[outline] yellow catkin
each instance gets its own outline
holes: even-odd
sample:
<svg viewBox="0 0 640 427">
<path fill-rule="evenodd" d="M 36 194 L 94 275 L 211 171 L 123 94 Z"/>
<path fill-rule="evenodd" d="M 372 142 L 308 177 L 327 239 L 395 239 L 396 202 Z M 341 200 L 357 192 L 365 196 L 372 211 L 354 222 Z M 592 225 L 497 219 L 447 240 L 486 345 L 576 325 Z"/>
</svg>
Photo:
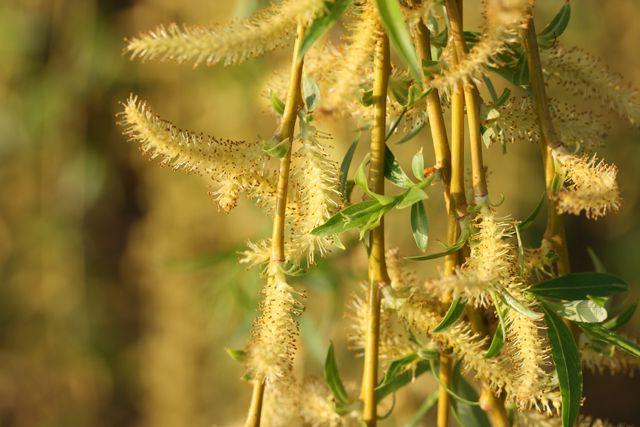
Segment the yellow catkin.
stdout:
<svg viewBox="0 0 640 427">
<path fill-rule="evenodd" d="M 517 41 L 519 32 L 527 18 L 529 0 L 490 0 L 486 2 L 487 8 L 485 15 L 488 19 L 485 30 L 477 43 L 463 60 L 454 65 L 454 63 L 449 63 L 449 68 L 439 75 L 434 77 L 430 82 L 430 86 L 440 89 L 450 88 L 458 82 L 465 82 L 473 80 L 478 80 L 488 67 L 501 65 L 497 59 L 498 55 L 507 51 L 510 43 Z"/>
<path fill-rule="evenodd" d="M 377 10 L 372 0 L 364 0 L 361 5 L 358 14 L 352 14 L 353 21 L 348 25 L 349 34 L 346 38 L 342 53 L 334 65 L 331 79 L 333 84 L 329 91 L 324 96 L 325 100 L 322 105 L 323 111 L 332 113 L 337 111 L 347 115 L 350 110 L 343 108 L 345 101 L 355 100 L 359 95 L 360 85 L 365 82 L 365 77 L 372 74 L 368 72 L 372 66 L 374 47 L 382 28 L 377 14 Z"/>
<path fill-rule="evenodd" d="M 312 427 L 337 427 L 345 425 L 345 421 L 342 416 L 335 412 L 335 408 L 334 399 L 331 393 L 321 379 L 312 378 L 306 380 L 301 387 L 299 395 L 299 404 L 298 409 L 305 424 Z"/>
<path fill-rule="evenodd" d="M 567 48 L 559 44 L 551 49 L 542 51 L 542 60 L 544 69 L 550 81 L 555 82 L 576 95 L 581 96 L 588 100 L 597 100 L 627 120 L 632 124 L 636 125 L 640 124 L 640 93 L 637 88 L 624 81 L 620 75 L 612 71 L 599 59 L 576 47 Z"/>
<path fill-rule="evenodd" d="M 338 237 L 316 236 L 311 234 L 312 230 L 325 222 L 337 211 L 339 206 L 336 201 L 338 194 L 337 164 L 330 159 L 328 152 L 328 144 L 321 142 L 328 140 L 329 136 L 320 132 L 316 128 L 306 124 L 305 130 L 296 144 L 298 148 L 292 157 L 292 187 L 291 196 L 296 202 L 288 212 L 287 217 L 290 224 L 290 231 L 285 242 L 285 250 L 286 258 L 295 262 L 306 259 L 308 265 L 314 264 L 316 255 L 325 256 L 333 246 L 341 246 Z M 248 242 L 248 249 L 242 253 L 241 262 L 251 265 L 259 265 L 269 262 L 271 250 L 270 240 L 266 239 L 258 242 Z"/>
<path fill-rule="evenodd" d="M 228 211 L 235 205 L 239 191 L 245 192 L 260 206 L 269 209 L 275 193 L 274 174 L 262 172 L 260 165 L 264 157 L 260 142 L 221 139 L 211 136 L 185 131 L 162 119 L 152 112 L 145 103 L 132 96 L 124 105 L 124 110 L 121 115 L 125 135 L 131 140 L 139 143 L 142 152 L 152 158 L 159 158 L 162 164 L 198 175 L 208 177 L 218 187 L 213 193 L 223 211 Z M 293 201 L 288 207 L 293 212 L 298 209 L 297 202 Z"/>
<path fill-rule="evenodd" d="M 608 136 L 609 126 L 600 116 L 590 112 L 577 110 L 575 106 L 556 100 L 550 100 L 550 112 L 560 139 L 572 150 L 579 149 L 591 150 L 602 145 L 602 141 Z M 526 141 L 538 143 L 540 139 L 540 133 L 531 98 L 512 98 L 495 110 L 491 112 L 485 126 L 492 129 L 491 141 L 495 143 L 512 143 Z"/>
<path fill-rule="evenodd" d="M 621 201 L 617 180 L 617 167 L 606 163 L 595 156 L 581 155 L 583 156 L 553 152 L 560 172 L 564 178 L 564 185 L 555 196 L 558 213 L 568 213 L 576 215 L 584 212 L 587 218 L 597 219 L 612 211 L 618 211 Z"/>
<path fill-rule="evenodd" d="M 189 62 L 196 66 L 200 64 L 212 65 L 222 61 L 225 65 L 236 64 L 289 44 L 293 41 L 298 20 L 309 20 L 324 9 L 324 0 L 284 0 L 259 11 L 255 16 L 229 24 L 209 27 L 197 26 L 180 26 L 173 24 L 167 27 L 161 26 L 154 30 L 143 34 L 129 41 L 126 50 L 133 59 L 171 61 L 182 63 Z"/>
<path fill-rule="evenodd" d="M 259 307 L 260 315 L 254 322 L 248 347 L 247 367 L 250 374 L 253 378 L 261 378 L 269 384 L 285 381 L 291 377 L 299 332 L 299 325 L 297 319 L 303 309 L 302 301 L 303 295 L 287 283 L 283 271 L 277 266 L 272 266 L 267 282 L 262 291 L 263 298 Z"/>
</svg>

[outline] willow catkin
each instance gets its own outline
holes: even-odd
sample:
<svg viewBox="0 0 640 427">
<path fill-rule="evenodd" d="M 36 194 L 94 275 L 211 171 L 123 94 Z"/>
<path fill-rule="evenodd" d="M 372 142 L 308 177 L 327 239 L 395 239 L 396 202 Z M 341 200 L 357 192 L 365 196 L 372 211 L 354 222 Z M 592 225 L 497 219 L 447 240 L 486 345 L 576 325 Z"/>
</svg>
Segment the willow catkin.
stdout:
<svg viewBox="0 0 640 427">
<path fill-rule="evenodd" d="M 298 20 L 308 21 L 324 9 L 325 0 L 286 0 L 273 4 L 249 18 L 228 24 L 208 27 L 200 26 L 188 26 L 180 27 L 175 24 L 161 26 L 154 30 L 143 34 L 129 41 L 126 50 L 133 59 L 171 61 L 182 63 L 189 62 L 196 66 L 200 64 L 212 65 L 222 61 L 226 65 L 236 64 L 289 44 L 293 41 Z"/>
<path fill-rule="evenodd" d="M 554 156 L 560 173 L 564 180 L 564 185 L 554 196 L 557 201 L 556 206 L 559 213 L 568 213 L 576 215 L 584 212 L 587 218 L 597 219 L 612 211 L 617 211 L 621 203 L 621 199 L 617 181 L 617 166 L 606 163 L 595 156 L 566 154 L 554 151 Z"/>
<path fill-rule="evenodd" d="M 634 125 L 640 124 L 640 93 L 637 88 L 624 81 L 620 75 L 611 71 L 601 60 L 576 47 L 567 48 L 558 43 L 552 49 L 541 51 L 543 67 L 550 81 L 558 84 L 569 91 L 588 100 L 597 100 L 603 105 L 608 107 Z"/>
</svg>

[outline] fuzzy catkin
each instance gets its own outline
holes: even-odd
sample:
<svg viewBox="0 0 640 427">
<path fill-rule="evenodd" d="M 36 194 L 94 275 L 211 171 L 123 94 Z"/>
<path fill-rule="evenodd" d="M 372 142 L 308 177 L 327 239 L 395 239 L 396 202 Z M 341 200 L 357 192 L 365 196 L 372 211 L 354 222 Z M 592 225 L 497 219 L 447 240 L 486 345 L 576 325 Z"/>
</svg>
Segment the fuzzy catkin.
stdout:
<svg viewBox="0 0 640 427">
<path fill-rule="evenodd" d="M 278 266 L 272 266 L 272 270 L 262 291 L 263 299 L 259 307 L 260 315 L 254 322 L 248 349 L 247 368 L 252 378 L 261 378 L 269 384 L 285 381 L 291 376 L 299 332 L 299 326 L 297 318 L 303 311 L 302 300 L 304 296 L 301 292 L 297 291 L 287 283 L 284 274 Z"/>
<path fill-rule="evenodd" d="M 152 159 L 159 158 L 162 164 L 177 169 L 181 169 L 197 175 L 209 177 L 218 188 L 210 193 L 215 197 L 221 209 L 226 212 L 235 207 L 239 193 L 243 192 L 269 213 L 273 210 L 273 202 L 276 190 L 275 174 L 262 171 L 261 164 L 265 158 L 260 141 L 253 142 L 236 140 L 220 139 L 215 137 L 183 130 L 162 119 L 152 112 L 145 102 L 132 95 L 124 105 L 121 123 L 124 128 L 123 133 L 131 140 L 140 144 L 141 151 Z M 293 215 L 300 209 L 296 200 L 287 200 L 287 215 Z"/>
<path fill-rule="evenodd" d="M 298 20 L 308 21 L 324 9 L 324 0 L 285 0 L 279 3 L 275 3 L 257 13 L 252 17 L 232 23 L 226 26 L 219 25 L 210 27 L 196 26 L 187 26 L 181 27 L 173 23 L 167 27 L 161 26 L 155 30 L 141 35 L 129 41 L 126 49 L 133 59 L 152 60 L 157 59 L 163 61 L 170 60 L 180 63 L 190 62 L 195 66 L 200 64 L 213 65 L 221 61 L 226 65 L 236 64 L 292 43 Z"/>
<path fill-rule="evenodd" d="M 567 213 L 578 215 L 583 211 L 588 219 L 597 219 L 612 211 L 616 211 L 620 208 L 621 200 L 617 180 L 617 166 L 610 164 L 606 164 L 603 160 L 599 159 L 594 155 L 590 157 L 586 155 L 581 156 L 554 152 L 554 156 L 560 172 L 564 178 L 564 186 L 554 196 L 557 201 L 557 209 L 559 213 Z"/>
<path fill-rule="evenodd" d="M 571 92 L 588 100 L 597 100 L 603 105 L 608 107 L 634 125 L 640 124 L 640 93 L 638 89 L 625 82 L 619 74 L 613 72 L 599 59 L 576 47 L 570 49 L 558 44 L 551 49 L 542 51 L 542 60 L 544 69 L 551 81 L 560 85 Z"/>
</svg>

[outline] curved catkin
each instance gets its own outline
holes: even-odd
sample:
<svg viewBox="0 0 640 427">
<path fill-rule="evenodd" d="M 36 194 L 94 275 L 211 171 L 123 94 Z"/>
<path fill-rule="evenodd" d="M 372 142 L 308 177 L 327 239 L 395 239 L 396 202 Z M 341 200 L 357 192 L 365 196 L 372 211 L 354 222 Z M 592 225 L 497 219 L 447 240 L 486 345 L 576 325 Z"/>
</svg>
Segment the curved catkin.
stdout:
<svg viewBox="0 0 640 427">
<path fill-rule="evenodd" d="M 564 178 L 564 187 L 554 195 L 557 200 L 557 209 L 559 213 L 568 213 L 576 215 L 585 212 L 586 217 L 590 219 L 597 219 L 612 211 L 618 211 L 621 201 L 617 180 L 617 167 L 611 164 L 607 164 L 594 155 L 590 157 L 586 155 L 582 156 L 554 152 L 555 159 Z"/>
<path fill-rule="evenodd" d="M 344 50 L 335 63 L 331 79 L 333 83 L 322 104 L 323 112 L 339 112 L 348 114 L 348 110 L 342 108 L 345 102 L 349 102 L 357 97 L 360 86 L 364 82 L 372 63 L 374 47 L 382 28 L 377 14 L 377 10 L 372 0 L 364 0 L 361 5 L 358 14 L 352 14 L 353 22 L 348 25 L 349 34 L 346 38 Z"/>
<path fill-rule="evenodd" d="M 597 115 L 590 111 L 580 111 L 574 106 L 568 103 L 551 99 L 550 104 L 550 112 L 560 139 L 571 149 L 579 149 L 592 150 L 602 145 L 602 141 L 607 137 L 609 130 L 609 124 L 603 120 L 601 116 Z M 540 139 L 540 133 L 531 98 L 524 97 L 522 98 L 512 98 L 491 113 L 485 126 L 492 129 L 490 136 L 492 143 L 513 143 L 523 141 L 538 143 Z"/>
<path fill-rule="evenodd" d="M 488 19 L 485 30 L 477 43 L 470 51 L 463 60 L 450 64 L 449 68 L 441 74 L 434 77 L 428 84 L 432 87 L 439 89 L 449 88 L 459 82 L 464 82 L 479 79 L 487 68 L 500 65 L 498 58 L 499 55 L 508 51 L 510 45 L 518 40 L 518 33 L 522 28 L 528 14 L 529 0 L 490 0 L 486 2 L 487 8 L 485 15 Z"/>
<path fill-rule="evenodd" d="M 124 110 L 120 115 L 124 134 L 131 140 L 140 144 L 141 151 L 153 159 L 158 157 L 163 165 L 184 170 L 197 175 L 210 177 L 213 182 L 219 186 L 212 194 L 217 200 L 221 209 L 226 212 L 235 206 L 239 192 L 243 191 L 259 205 L 269 211 L 275 195 L 275 177 L 271 174 L 261 172 L 260 162 L 265 158 L 260 141 L 251 142 L 238 140 L 219 139 L 215 137 L 182 130 L 153 113 L 143 101 L 132 95 L 124 105 Z M 291 201 L 287 207 L 290 213 L 298 210 L 297 201 Z"/>
<path fill-rule="evenodd" d="M 634 125 L 640 125 L 640 93 L 638 89 L 625 82 L 619 74 L 613 72 L 599 59 L 576 47 L 568 48 L 558 44 L 551 49 L 542 51 L 542 60 L 544 69 L 550 81 L 555 82 L 576 95 L 581 96 L 588 100 L 598 100 Z"/>
<path fill-rule="evenodd" d="M 254 322 L 248 347 L 247 368 L 252 378 L 262 378 L 269 384 L 285 380 L 291 377 L 299 332 L 299 326 L 297 318 L 303 311 L 303 306 L 301 302 L 303 294 L 296 290 L 286 282 L 284 274 L 279 268 L 275 268 L 276 271 L 271 272 L 266 284 L 262 291 L 263 299 L 259 307 L 260 315 Z"/>
<path fill-rule="evenodd" d="M 513 237 L 513 225 L 506 219 L 497 218 L 489 208 L 483 208 L 476 216 L 473 222 L 474 232 L 469 241 L 471 253 L 464 264 L 456 270 L 456 274 L 425 282 L 425 287 L 432 293 L 442 296 L 448 294 L 454 297 L 463 296 L 473 305 L 479 307 L 492 306 L 491 292 L 497 290 L 501 287 L 511 287 L 516 271 L 517 258 L 515 254 L 515 249 L 509 240 Z"/>
<path fill-rule="evenodd" d="M 129 41 L 126 50 L 133 59 L 166 61 L 170 60 L 179 63 L 191 62 L 196 66 L 201 64 L 212 65 L 222 61 L 225 65 L 236 64 L 289 44 L 293 41 L 298 20 L 308 21 L 324 9 L 324 0 L 285 0 L 273 4 L 249 18 L 228 24 L 209 27 L 197 26 L 188 26 L 180 27 L 174 23 L 166 27 L 161 26 L 154 30 L 143 34 Z"/>
</svg>

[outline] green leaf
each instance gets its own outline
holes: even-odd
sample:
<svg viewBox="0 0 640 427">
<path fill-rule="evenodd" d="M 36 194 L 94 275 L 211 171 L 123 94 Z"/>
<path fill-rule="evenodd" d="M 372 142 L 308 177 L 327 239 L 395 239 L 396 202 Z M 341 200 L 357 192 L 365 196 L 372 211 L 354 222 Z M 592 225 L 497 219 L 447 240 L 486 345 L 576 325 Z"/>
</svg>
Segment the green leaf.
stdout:
<svg viewBox="0 0 640 427">
<path fill-rule="evenodd" d="M 340 175 L 339 184 L 340 192 L 344 201 L 348 202 L 349 199 L 348 194 L 348 188 L 347 183 L 349 170 L 354 154 L 360 139 L 360 135 L 359 133 L 349 147 L 341 163 L 340 170 Z"/>
<path fill-rule="evenodd" d="M 225 351 L 234 361 L 238 362 L 242 362 L 241 363 L 245 361 L 247 354 L 247 352 L 243 350 L 229 348 L 225 348 Z"/>
<path fill-rule="evenodd" d="M 311 231 L 312 235 L 320 236 L 337 234 L 350 229 L 357 227 L 359 222 L 362 218 L 367 218 L 382 208 L 380 204 L 377 200 L 373 199 L 351 205 L 337 213 L 326 221 L 325 223 L 317 227 Z"/>
<path fill-rule="evenodd" d="M 395 198 L 397 202 L 396 207 L 398 209 L 403 209 L 407 207 L 412 206 L 416 203 L 423 200 L 427 198 L 427 194 L 420 188 L 416 186 L 414 186 Z"/>
<path fill-rule="evenodd" d="M 398 200 L 396 197 L 380 194 L 375 193 L 369 189 L 367 181 L 367 177 L 365 171 L 365 166 L 369 161 L 369 153 L 361 163 L 356 172 L 354 179 L 356 185 L 363 189 L 364 192 L 378 201 L 383 206 L 394 204 Z"/>
<path fill-rule="evenodd" d="M 610 330 L 616 330 L 623 326 L 629 322 L 633 316 L 638 306 L 637 300 L 621 313 L 603 324 L 604 327 Z"/>
<path fill-rule="evenodd" d="M 465 402 L 459 399 L 452 399 L 451 403 L 451 407 L 454 417 L 460 426 L 469 427 L 492 427 L 485 412 L 477 405 L 473 405 Z M 456 394 L 469 401 L 478 401 L 479 396 L 474 387 L 465 380 L 460 373 L 460 366 L 458 363 L 454 369 L 453 380 L 453 386 Z"/>
<path fill-rule="evenodd" d="M 278 114 L 282 115 L 284 112 L 285 107 L 285 103 L 280 99 L 274 91 L 271 91 L 271 103 L 273 108 Z"/>
<path fill-rule="evenodd" d="M 586 323 L 578 323 L 579 327 L 592 336 L 615 346 L 628 353 L 636 357 L 640 357 L 640 345 L 625 338 L 602 326 L 602 325 Z"/>
<path fill-rule="evenodd" d="M 457 241 L 452 246 L 448 247 L 445 251 L 437 253 L 426 255 L 422 255 L 406 257 L 405 259 L 415 261 L 421 261 L 434 259 L 442 257 L 456 252 L 460 250 L 465 244 L 469 238 L 471 234 L 471 230 L 469 225 L 468 220 L 464 219 L 460 221 L 460 234 Z"/>
<path fill-rule="evenodd" d="M 302 59 L 309 49 L 313 44 L 316 41 L 332 27 L 346 10 L 351 3 L 351 0 L 337 0 L 333 1 L 325 1 L 324 7 L 325 13 L 317 17 L 306 30 L 299 49 L 298 58 Z"/>
<path fill-rule="evenodd" d="M 589 300 L 574 300 L 576 301 L 571 301 L 556 303 L 546 302 L 546 304 L 554 310 L 557 315 L 576 322 L 595 323 L 599 323 L 605 321 L 607 317 L 607 310 L 593 301 Z"/>
<path fill-rule="evenodd" d="M 552 350 L 551 352 L 558 378 L 562 400 L 562 423 L 563 427 L 573 427 L 579 412 L 582 394 L 582 374 L 579 353 L 578 349 L 571 332 L 562 320 L 554 313 L 552 309 L 543 304 L 542 308 L 545 314 L 545 321 L 547 325 L 547 331 Z"/>
<path fill-rule="evenodd" d="M 391 363 L 381 382 L 376 388 L 376 399 L 379 401 L 388 395 L 396 391 L 412 381 L 415 378 L 426 372 L 430 369 L 429 361 L 421 360 L 416 363 L 414 369 L 406 369 L 406 364 L 415 362 L 418 356 L 414 354 L 412 354 L 400 359 L 399 359 Z M 416 357 L 410 362 L 406 362 L 412 357 Z M 395 362 L 399 362 L 395 366 L 391 367 Z M 393 369 L 393 374 L 388 373 Z"/>
<path fill-rule="evenodd" d="M 412 40 L 398 0 L 375 0 L 381 21 L 392 44 L 400 56 L 408 65 L 415 80 L 421 81 L 420 63 L 412 42 Z"/>
<path fill-rule="evenodd" d="M 423 252 L 427 249 L 428 243 L 428 218 L 422 201 L 414 203 L 411 207 L 411 227 L 414 239 L 417 246 Z"/>
<path fill-rule="evenodd" d="M 407 175 L 397 161 L 394 155 L 389 148 L 385 144 L 385 150 L 384 173 L 386 178 L 393 183 L 402 188 L 409 188 L 414 185 L 411 179 Z"/>
<path fill-rule="evenodd" d="M 403 108 L 400 113 L 391 123 L 385 134 L 385 142 L 387 142 L 395 132 L 407 111 L 407 107 L 403 107 Z"/>
<path fill-rule="evenodd" d="M 504 289 L 500 290 L 500 295 L 503 301 L 510 307 L 519 313 L 529 318 L 534 319 L 538 319 L 542 317 L 542 315 L 531 310 L 525 306 L 521 303 L 508 292 Z"/>
<path fill-rule="evenodd" d="M 606 273 L 606 268 L 601 260 L 593 250 L 591 247 L 587 247 L 587 251 L 590 258 L 594 266 L 595 271 L 599 273 Z"/>
<path fill-rule="evenodd" d="M 313 112 L 319 103 L 320 99 L 320 91 L 317 82 L 311 77 L 305 74 L 303 77 L 302 86 L 302 91 L 304 104 L 307 112 Z"/>
<path fill-rule="evenodd" d="M 340 378 L 334 353 L 333 343 L 331 343 L 325 360 L 324 369 L 323 373 L 325 382 L 332 393 L 338 406 L 343 406 L 347 404 L 349 400 L 348 395 Z"/>
<path fill-rule="evenodd" d="M 543 193 L 541 198 L 539 202 L 531 213 L 521 222 L 517 225 L 518 231 L 522 231 L 530 227 L 533 223 L 541 210 L 546 198 L 546 193 Z"/>
<path fill-rule="evenodd" d="M 272 157 L 279 158 L 283 158 L 287 153 L 290 147 L 289 140 L 285 139 L 281 141 L 273 140 L 264 144 L 262 150 L 267 154 Z"/>
<path fill-rule="evenodd" d="M 412 170 L 414 177 L 421 181 L 424 179 L 424 158 L 421 147 L 420 150 L 413 156 L 412 161 Z"/>
<path fill-rule="evenodd" d="M 457 297 L 451 304 L 442 320 L 431 332 L 436 333 L 442 332 L 450 327 L 461 317 L 464 312 L 466 305 L 464 301 L 461 297 Z"/>
<path fill-rule="evenodd" d="M 395 143 L 399 145 L 403 144 L 409 141 L 413 138 L 424 128 L 426 124 L 425 122 L 421 122 L 413 127 L 412 129 L 399 140 Z"/>
<path fill-rule="evenodd" d="M 538 38 L 538 42 L 542 48 L 550 48 L 558 37 L 563 34 L 567 27 L 571 16 L 571 11 L 570 4 L 567 3 L 561 7 L 559 11 L 549 24 L 543 29 L 537 37 Z"/>
<path fill-rule="evenodd" d="M 530 288 L 529 292 L 541 297 L 562 299 L 567 300 L 584 300 L 589 299 L 589 296 L 604 297 L 627 291 L 628 287 L 627 283 L 615 276 L 605 273 L 584 272 L 582 273 L 573 273 L 569 274 L 542 282 Z"/>
<path fill-rule="evenodd" d="M 420 406 L 403 425 L 405 427 L 414 427 L 418 426 L 420 422 L 433 407 L 434 407 L 438 400 L 439 391 L 437 390 L 427 397 Z"/>
<path fill-rule="evenodd" d="M 498 318 L 498 324 L 492 339 L 490 346 L 485 355 L 486 358 L 492 358 L 498 355 L 502 349 L 504 345 L 506 337 L 506 324 L 504 320 L 505 310 L 501 308 L 497 299 L 494 294 L 493 300 Z"/>
<path fill-rule="evenodd" d="M 396 100 L 399 104 L 403 106 L 407 106 L 409 98 L 409 87 L 411 83 L 411 80 L 390 78 L 389 83 L 389 89 Z"/>
</svg>

